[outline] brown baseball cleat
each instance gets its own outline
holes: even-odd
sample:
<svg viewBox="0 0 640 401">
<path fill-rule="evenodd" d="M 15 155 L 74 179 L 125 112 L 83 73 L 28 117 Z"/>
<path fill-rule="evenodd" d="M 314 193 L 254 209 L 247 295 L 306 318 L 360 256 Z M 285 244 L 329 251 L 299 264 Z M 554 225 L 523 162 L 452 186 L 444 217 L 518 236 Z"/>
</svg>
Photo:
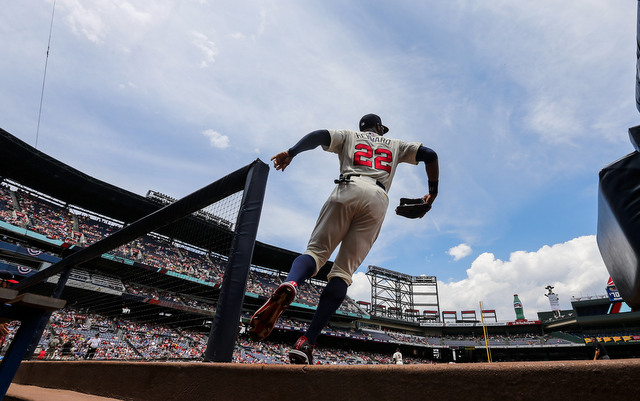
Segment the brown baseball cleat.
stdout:
<svg viewBox="0 0 640 401">
<path fill-rule="evenodd" d="M 284 310 L 292 303 L 295 298 L 297 290 L 297 283 L 293 282 L 284 282 L 278 287 L 264 305 L 257 310 L 251 318 L 249 325 L 249 337 L 254 341 L 262 341 L 271 333 L 277 320 Z"/>
</svg>

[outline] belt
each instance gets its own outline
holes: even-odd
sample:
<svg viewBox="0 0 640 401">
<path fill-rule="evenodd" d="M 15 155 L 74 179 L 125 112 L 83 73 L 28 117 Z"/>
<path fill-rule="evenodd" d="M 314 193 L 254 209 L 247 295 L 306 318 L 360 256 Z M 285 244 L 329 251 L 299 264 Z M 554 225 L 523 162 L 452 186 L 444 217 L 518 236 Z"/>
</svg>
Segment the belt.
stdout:
<svg viewBox="0 0 640 401">
<path fill-rule="evenodd" d="M 348 175 L 340 175 L 339 179 L 333 180 L 335 181 L 333 182 L 337 184 L 347 182 L 353 182 L 349 179 L 352 177 L 361 177 L 361 175 L 357 174 L 352 174 Z M 384 184 L 377 180 L 375 180 L 375 184 L 381 188 L 386 191 Z M 372 181 L 373 179 L 372 177 L 362 176 L 363 177 L 371 178 Z"/>
</svg>

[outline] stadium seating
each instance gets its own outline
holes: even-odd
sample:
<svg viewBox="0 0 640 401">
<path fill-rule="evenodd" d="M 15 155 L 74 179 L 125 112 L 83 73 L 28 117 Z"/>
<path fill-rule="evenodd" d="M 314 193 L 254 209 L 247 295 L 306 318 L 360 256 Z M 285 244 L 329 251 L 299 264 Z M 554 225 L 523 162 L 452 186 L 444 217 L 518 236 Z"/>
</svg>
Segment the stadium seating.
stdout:
<svg viewBox="0 0 640 401">
<path fill-rule="evenodd" d="M 54 314 L 46 333 L 41 339 L 36 357 L 43 357 L 47 352 L 49 335 L 59 336 L 61 345 L 69 340 L 73 345 L 72 352 L 63 355 L 61 346 L 49 355 L 54 359 L 82 359 L 86 352 L 88 339 L 98 333 L 102 343 L 94 359 L 159 360 L 186 361 L 201 360 L 208 337 L 199 330 L 173 328 L 159 323 L 144 323 L 122 317 L 116 319 L 71 306 Z M 0 221 L 44 235 L 49 239 L 74 243 L 81 246 L 95 243 L 121 228 L 118 223 L 85 211 L 72 210 L 24 190 L 12 190 L 3 183 L 0 187 Z M 163 269 L 214 285 L 221 283 L 225 263 L 224 259 L 216 255 L 207 255 L 153 233 L 111 251 L 113 256 L 154 268 Z M 485 339 L 472 335 L 423 336 L 365 325 L 361 328 L 346 328 L 331 324 L 323 332 L 323 336 L 365 343 L 378 343 L 428 349 L 434 347 L 449 349 L 485 347 Z M 154 300 L 177 310 L 189 307 L 213 313 L 214 306 L 206 300 L 176 291 L 160 290 L 145 282 L 123 281 L 115 277 L 74 268 L 71 278 L 78 282 L 111 289 L 139 300 Z M 249 342 L 242 335 L 234 354 L 234 362 L 280 364 L 286 362 L 282 344 L 268 341 L 262 344 Z M 566 339 L 572 335 L 550 336 L 539 336 L 530 334 L 490 335 L 489 344 L 492 348 L 551 347 L 575 345 L 577 340 Z M 340 348 L 318 346 L 316 359 L 319 364 L 375 364 L 390 363 L 390 355 L 368 351 L 354 352 Z M 282 273 L 252 265 L 247 286 L 247 293 L 259 298 L 268 296 L 284 279 Z M 311 308 L 315 308 L 323 284 L 318 281 L 311 281 L 301 286 L 295 303 Z M 284 316 L 276 325 L 276 331 L 298 335 L 306 329 L 308 322 Z M 614 341 L 640 341 L 640 333 L 629 330 L 624 332 L 601 332 L 597 336 Z M 347 298 L 338 311 L 359 316 L 367 315 L 351 298 Z M 431 359 L 408 358 L 408 363 L 431 363 Z M 16 329 L 13 324 L 7 345 Z M 582 334 L 578 333 L 572 337 L 581 338 Z"/>
</svg>

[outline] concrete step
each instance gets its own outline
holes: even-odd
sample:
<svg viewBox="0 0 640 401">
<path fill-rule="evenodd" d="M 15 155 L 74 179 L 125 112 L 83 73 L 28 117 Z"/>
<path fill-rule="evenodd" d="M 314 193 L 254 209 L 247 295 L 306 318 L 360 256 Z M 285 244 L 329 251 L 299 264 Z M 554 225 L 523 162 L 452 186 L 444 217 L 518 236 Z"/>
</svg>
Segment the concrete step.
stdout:
<svg viewBox="0 0 640 401">
<path fill-rule="evenodd" d="M 66 390 L 54 389 L 29 385 L 23 385 L 12 383 L 10 386 L 8 391 L 3 400 L 4 401 L 121 401 L 121 400 Z"/>
</svg>

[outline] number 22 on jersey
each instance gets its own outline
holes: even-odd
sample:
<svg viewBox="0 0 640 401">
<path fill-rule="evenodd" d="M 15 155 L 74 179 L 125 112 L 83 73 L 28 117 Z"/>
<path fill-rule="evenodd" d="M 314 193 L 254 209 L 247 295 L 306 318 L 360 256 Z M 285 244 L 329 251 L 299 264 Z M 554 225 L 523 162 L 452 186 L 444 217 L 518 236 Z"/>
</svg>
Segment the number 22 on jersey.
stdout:
<svg viewBox="0 0 640 401">
<path fill-rule="evenodd" d="M 386 171 L 387 173 L 391 173 L 392 152 L 388 149 L 380 148 L 374 150 L 371 146 L 367 144 L 360 143 L 355 145 L 354 161 L 354 165 L 358 165 L 370 167 L 380 170 Z"/>
</svg>

